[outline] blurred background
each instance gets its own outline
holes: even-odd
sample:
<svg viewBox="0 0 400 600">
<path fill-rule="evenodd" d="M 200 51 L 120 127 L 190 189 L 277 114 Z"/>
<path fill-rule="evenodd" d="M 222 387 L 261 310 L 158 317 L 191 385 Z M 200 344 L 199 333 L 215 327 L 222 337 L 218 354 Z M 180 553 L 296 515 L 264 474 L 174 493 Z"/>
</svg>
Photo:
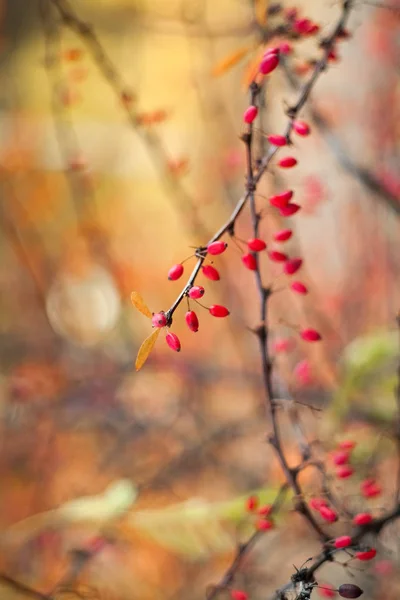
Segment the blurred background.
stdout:
<svg viewBox="0 0 400 600">
<path fill-rule="evenodd" d="M 258 323 L 257 297 L 253 277 L 242 265 L 240 248 L 234 243 L 213 263 L 221 273 L 221 282 L 198 281 L 207 288 L 203 304 L 221 303 L 232 312 L 228 320 L 216 320 L 198 306 L 200 328 L 196 336 L 185 327 L 183 303 L 175 315 L 173 330 L 182 339 L 182 353 L 173 354 L 161 335 L 142 372 L 134 372 L 135 356 L 152 323 L 131 306 L 130 293 L 138 290 L 152 311 L 169 309 L 184 283 L 167 281 L 168 268 L 192 254 L 192 248 L 205 243 L 228 217 L 243 191 L 245 166 L 242 142 L 242 114 L 248 103 L 247 85 L 265 46 L 287 40 L 293 47 L 267 86 L 262 131 L 257 131 L 259 152 L 265 150 L 265 134 L 284 132 L 286 106 L 295 100 L 314 60 L 319 58 L 318 39 L 329 33 L 340 13 L 339 2 L 312 0 L 297 1 L 298 12 L 321 25 L 319 35 L 303 40 L 292 39 L 285 29 L 287 11 L 293 4 L 243 0 L 70 0 L 2 0 L 0 51 L 0 359 L 0 598 L 25 598 L 27 592 L 6 581 L 4 574 L 46 594 L 97 597 L 113 600 L 203 598 L 208 585 L 219 581 L 237 544 L 255 525 L 244 509 L 244 498 L 256 490 L 265 501 L 273 501 L 283 477 L 267 443 L 258 355 L 250 328 Z M 395 414 L 394 390 L 398 349 L 395 317 L 399 309 L 400 234 L 399 103 L 400 16 L 398 11 L 358 2 L 350 20 L 351 37 L 338 45 L 337 56 L 319 82 L 301 116 L 311 124 L 312 136 L 296 139 L 293 152 L 300 164 L 286 174 L 272 166 L 259 185 L 258 206 L 268 208 L 267 196 L 290 187 L 302 209 L 289 223 L 296 233 L 286 247 L 291 255 L 305 258 L 300 277 L 312 290 L 305 298 L 283 289 L 270 302 L 275 394 L 296 400 L 309 439 L 319 439 L 324 453 L 345 436 L 358 439 L 355 457 L 361 478 L 373 472 L 391 495 L 396 452 L 388 434 Z M 291 513 L 289 501 L 274 531 L 265 536 L 238 575 L 237 587 L 245 587 L 253 598 L 266 598 L 319 548 L 306 526 Z M 388 532 L 379 562 L 366 572 L 352 571 L 368 597 L 397 597 L 398 533 Z M 316 326 L 325 339 L 317 348 L 298 343 L 293 326 Z M 294 464 L 298 457 L 287 414 L 280 415 L 288 455 Z M 357 479 L 338 485 L 338 492 L 361 510 Z M 261 225 L 264 239 L 289 222 L 268 211 Z M 343 582 L 343 567 L 328 565 L 320 577 L 336 586 Z M 245 240 L 251 235 L 249 215 L 244 211 L 235 234 Z M 265 262 L 265 281 L 274 283 L 282 267 Z M 311 474 L 303 483 L 310 493 L 319 489 Z M 369 508 L 380 511 L 387 496 L 369 502 Z M 185 263 L 185 278 L 194 260 Z"/>
</svg>

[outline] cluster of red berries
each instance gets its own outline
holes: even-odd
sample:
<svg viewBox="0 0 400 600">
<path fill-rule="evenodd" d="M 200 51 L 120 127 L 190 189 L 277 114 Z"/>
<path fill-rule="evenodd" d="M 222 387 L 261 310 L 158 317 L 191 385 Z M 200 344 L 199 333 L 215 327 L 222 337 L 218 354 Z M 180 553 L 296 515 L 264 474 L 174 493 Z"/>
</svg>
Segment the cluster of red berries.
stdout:
<svg viewBox="0 0 400 600">
<path fill-rule="evenodd" d="M 354 468 L 349 464 L 351 459 L 351 454 L 356 444 L 353 440 L 346 440 L 339 443 L 338 447 L 335 451 L 332 456 L 332 461 L 336 468 L 335 471 L 336 476 L 340 479 L 345 479 L 351 477 L 354 473 Z"/>
<path fill-rule="evenodd" d="M 274 523 L 271 518 L 271 514 L 273 509 L 272 505 L 268 504 L 262 505 L 259 504 L 259 500 L 257 496 L 250 496 L 246 499 L 245 506 L 246 511 L 253 515 L 257 517 L 255 522 L 255 526 L 258 531 L 268 531 L 274 527 Z"/>
</svg>

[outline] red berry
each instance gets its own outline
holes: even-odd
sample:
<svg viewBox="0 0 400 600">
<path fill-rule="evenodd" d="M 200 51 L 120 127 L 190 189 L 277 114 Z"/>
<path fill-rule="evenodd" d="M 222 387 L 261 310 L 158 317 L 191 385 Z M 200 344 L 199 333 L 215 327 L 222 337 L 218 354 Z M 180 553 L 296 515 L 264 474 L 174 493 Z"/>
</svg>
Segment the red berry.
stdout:
<svg viewBox="0 0 400 600">
<path fill-rule="evenodd" d="M 280 212 L 281 216 L 286 217 L 287 217 L 291 216 L 295 214 L 299 211 L 301 207 L 298 204 L 294 203 L 288 203 L 287 205 L 281 208 L 280 207 Z"/>
<path fill-rule="evenodd" d="M 356 445 L 356 442 L 352 440 L 344 440 L 340 442 L 339 442 L 338 446 L 340 447 L 338 448 L 349 450 L 353 449 Z"/>
<path fill-rule="evenodd" d="M 307 359 L 303 359 L 296 364 L 294 368 L 293 372 L 296 378 L 298 384 L 305 386 L 313 383 L 313 376 L 312 369 L 310 363 Z"/>
<path fill-rule="evenodd" d="M 258 108 L 255 106 L 249 106 L 245 111 L 243 116 L 244 122 L 249 124 L 253 122 L 257 116 L 258 112 Z"/>
<path fill-rule="evenodd" d="M 279 231 L 274 234 L 274 240 L 278 242 L 282 242 L 286 241 L 291 238 L 293 233 L 292 230 L 288 229 L 284 229 Z"/>
<path fill-rule="evenodd" d="M 162 311 L 158 313 L 154 313 L 152 317 L 152 326 L 158 328 L 159 328 L 163 327 L 167 325 L 167 319 L 164 312 Z"/>
<path fill-rule="evenodd" d="M 173 350 L 177 352 L 181 351 L 181 346 L 180 341 L 177 335 L 171 332 L 168 332 L 166 336 L 166 341 L 169 347 Z"/>
<path fill-rule="evenodd" d="M 313 498 L 309 501 L 309 505 L 313 510 L 320 511 L 321 507 L 327 507 L 327 503 L 324 499 L 320 498 Z"/>
<path fill-rule="evenodd" d="M 316 342 L 321 340 L 322 339 L 320 334 L 315 330 L 310 328 L 309 328 L 302 330 L 300 333 L 301 338 L 305 341 L 310 342 Z"/>
<path fill-rule="evenodd" d="M 349 462 L 350 456 L 349 452 L 345 450 L 341 451 L 339 451 L 333 454 L 332 459 L 333 463 L 337 466 L 345 465 Z"/>
<path fill-rule="evenodd" d="M 261 73 L 265 75 L 269 74 L 275 70 L 279 63 L 279 55 L 274 52 L 267 52 L 264 56 L 260 64 L 259 69 Z"/>
<path fill-rule="evenodd" d="M 393 571 L 393 563 L 388 560 L 381 560 L 376 562 L 374 566 L 374 570 L 378 575 L 385 576 L 391 575 Z"/>
<path fill-rule="evenodd" d="M 302 265 L 303 261 L 301 258 L 291 258 L 293 259 L 288 259 L 285 263 L 283 269 L 284 269 L 284 273 L 288 275 L 292 275 L 298 271 Z"/>
<path fill-rule="evenodd" d="M 188 295 L 191 299 L 197 299 L 202 298 L 203 294 L 204 296 L 205 291 L 204 287 L 200 286 L 194 286 L 189 290 Z"/>
<path fill-rule="evenodd" d="M 336 590 L 329 584 L 321 584 L 318 588 L 318 594 L 321 596 L 325 598 L 331 598 L 335 597 L 336 593 Z"/>
<path fill-rule="evenodd" d="M 291 168 L 297 165 L 297 161 L 294 157 L 288 156 L 287 157 L 283 157 L 283 158 L 279 160 L 278 165 L 279 166 L 282 168 Z"/>
<path fill-rule="evenodd" d="M 233 600 L 248 600 L 248 594 L 245 592 L 241 590 L 231 590 L 230 594 L 232 599 Z"/>
<path fill-rule="evenodd" d="M 184 271 L 184 269 L 183 265 L 179 263 L 180 264 L 177 264 L 172 267 L 171 268 L 168 273 L 168 279 L 172 281 L 178 280 L 182 275 Z"/>
<path fill-rule="evenodd" d="M 257 270 L 257 264 L 255 256 L 253 254 L 249 253 L 250 254 L 244 254 L 242 257 L 242 261 L 246 268 L 253 271 Z"/>
<path fill-rule="evenodd" d="M 257 521 L 256 526 L 257 530 L 261 531 L 265 531 L 269 530 L 273 528 L 273 522 L 267 519 L 261 519 Z"/>
<path fill-rule="evenodd" d="M 213 242 L 207 246 L 207 252 L 212 255 L 218 255 L 222 253 L 226 250 L 227 246 L 227 243 L 220 241 L 216 241 L 214 242 Z"/>
<path fill-rule="evenodd" d="M 321 516 L 325 521 L 333 523 L 333 522 L 337 521 L 338 517 L 337 513 L 333 510 L 327 506 L 321 506 L 319 510 L 319 512 Z"/>
<path fill-rule="evenodd" d="M 308 124 L 306 122 L 302 121 L 294 121 L 293 124 L 293 129 L 298 135 L 303 136 L 308 136 L 310 132 L 310 128 Z"/>
<path fill-rule="evenodd" d="M 310 19 L 306 18 L 296 19 L 293 24 L 293 28 L 295 32 L 301 35 L 311 35 L 319 31 L 319 26 L 313 23 Z"/>
<path fill-rule="evenodd" d="M 259 501 L 257 496 L 249 496 L 246 500 L 246 509 L 247 511 L 252 512 L 257 509 Z"/>
<path fill-rule="evenodd" d="M 250 250 L 254 252 L 258 252 L 264 250 L 267 246 L 265 242 L 262 240 L 258 238 L 254 238 L 249 240 L 248 240 L 247 244 Z"/>
<path fill-rule="evenodd" d="M 294 192 L 292 190 L 288 190 L 286 191 L 281 193 L 277 195 L 272 196 L 269 200 L 270 204 L 275 207 L 281 209 L 284 207 L 286 207 L 293 196 Z"/>
<path fill-rule="evenodd" d="M 257 511 L 260 516 L 264 516 L 264 517 L 268 516 L 271 512 L 272 510 L 272 506 L 268 504 L 269 505 L 264 505 L 259 508 L 258 511 Z"/>
<path fill-rule="evenodd" d="M 381 487 L 372 479 L 367 479 L 361 483 L 361 489 L 362 495 L 366 498 L 370 498 L 375 497 L 381 494 Z"/>
<path fill-rule="evenodd" d="M 336 472 L 336 476 L 341 479 L 343 479 L 351 477 L 354 473 L 354 469 L 349 465 L 345 465 L 337 467 Z"/>
<path fill-rule="evenodd" d="M 286 55 L 291 54 L 291 53 L 293 49 L 290 43 L 286 42 L 282 42 L 279 47 L 279 49 L 280 53 Z"/>
<path fill-rule="evenodd" d="M 297 293 L 302 294 L 304 295 L 308 293 L 308 289 L 302 282 L 298 281 L 295 281 L 291 283 L 291 289 Z"/>
<path fill-rule="evenodd" d="M 198 317 L 194 311 L 188 311 L 185 316 L 185 319 L 188 326 L 191 331 L 196 332 L 198 331 L 199 325 Z"/>
<path fill-rule="evenodd" d="M 204 276 L 209 279 L 213 281 L 218 281 L 220 278 L 219 272 L 214 267 L 210 265 L 207 265 L 202 267 L 202 271 Z"/>
<path fill-rule="evenodd" d="M 287 255 L 278 251 L 273 250 L 268 253 L 269 259 L 275 262 L 283 262 L 287 261 Z"/>
<path fill-rule="evenodd" d="M 364 561 L 372 560 L 376 555 L 376 553 L 377 553 L 375 548 L 371 548 L 367 550 L 358 551 L 355 555 L 359 560 Z"/>
<path fill-rule="evenodd" d="M 220 305 L 211 305 L 209 309 L 210 314 L 215 317 L 225 317 L 229 315 L 230 313 L 228 309 L 224 306 Z"/>
<path fill-rule="evenodd" d="M 272 134 L 267 136 L 268 141 L 273 145 L 279 147 L 285 146 L 287 144 L 287 140 L 285 136 L 276 134 Z"/>
<path fill-rule="evenodd" d="M 338 591 L 340 596 L 344 598 L 351 599 L 355 599 L 362 595 L 363 594 L 363 590 L 356 585 L 354 584 L 343 584 L 339 586 Z"/>
<path fill-rule="evenodd" d="M 341 536 L 335 539 L 334 544 L 335 548 L 339 549 L 341 548 L 345 548 L 351 545 L 352 543 L 352 538 L 349 536 L 344 535 L 346 536 Z"/>
<path fill-rule="evenodd" d="M 366 525 L 372 522 L 373 518 L 371 514 L 369 513 L 363 512 L 365 513 L 358 513 L 353 519 L 353 524 L 356 525 L 361 526 Z"/>
<path fill-rule="evenodd" d="M 293 340 L 290 338 L 278 338 L 273 342 L 272 347 L 273 351 L 277 353 L 284 352 L 286 352 L 292 349 L 293 345 Z"/>
</svg>

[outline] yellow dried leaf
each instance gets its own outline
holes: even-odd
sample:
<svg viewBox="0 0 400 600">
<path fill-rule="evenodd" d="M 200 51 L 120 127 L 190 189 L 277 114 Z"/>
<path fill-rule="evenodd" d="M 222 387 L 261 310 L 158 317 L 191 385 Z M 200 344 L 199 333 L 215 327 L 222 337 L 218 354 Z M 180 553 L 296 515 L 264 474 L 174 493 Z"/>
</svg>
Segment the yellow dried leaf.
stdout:
<svg viewBox="0 0 400 600">
<path fill-rule="evenodd" d="M 159 334 L 161 330 L 159 327 L 152 332 L 150 336 L 145 339 L 140 348 L 138 352 L 135 364 L 136 371 L 140 370 L 146 361 L 154 346 Z"/>
<path fill-rule="evenodd" d="M 265 26 L 267 23 L 267 13 L 269 4 L 269 0 L 255 0 L 254 6 L 255 16 L 257 21 L 261 26 Z"/>
<path fill-rule="evenodd" d="M 234 66 L 240 62 L 249 51 L 251 47 L 247 46 L 241 48 L 237 50 L 225 57 L 214 66 L 212 70 L 212 75 L 216 77 L 221 75 Z"/>
<path fill-rule="evenodd" d="M 152 314 L 150 310 L 139 293 L 135 291 L 131 293 L 131 301 L 134 307 L 140 312 L 147 317 L 150 318 L 152 317 Z"/>
</svg>

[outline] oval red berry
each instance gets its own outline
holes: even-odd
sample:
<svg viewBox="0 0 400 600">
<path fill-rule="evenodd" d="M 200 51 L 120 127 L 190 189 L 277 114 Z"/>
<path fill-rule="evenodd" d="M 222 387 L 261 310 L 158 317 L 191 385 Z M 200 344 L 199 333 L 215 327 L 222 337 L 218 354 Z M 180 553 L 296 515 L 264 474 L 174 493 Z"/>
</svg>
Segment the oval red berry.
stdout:
<svg viewBox="0 0 400 600">
<path fill-rule="evenodd" d="M 158 313 L 154 313 L 152 317 L 152 323 L 153 327 L 160 328 L 161 328 L 167 325 L 167 319 L 164 312 L 160 312 Z"/>
<path fill-rule="evenodd" d="M 181 344 L 179 339 L 177 335 L 171 332 L 168 332 L 166 336 L 166 341 L 169 347 L 173 350 L 177 352 L 181 351 Z"/>
<path fill-rule="evenodd" d="M 204 276 L 209 279 L 213 281 L 218 281 L 220 278 L 219 272 L 211 265 L 207 265 L 202 267 L 202 271 Z"/>
<path fill-rule="evenodd" d="M 225 317 L 229 315 L 230 314 L 228 309 L 224 306 L 220 305 L 211 305 L 209 309 L 210 314 L 215 317 Z"/>
<path fill-rule="evenodd" d="M 309 126 L 306 122 L 302 121 L 294 121 L 293 124 L 293 129 L 297 134 L 301 136 L 305 136 L 309 135 L 310 131 L 310 127 Z"/>
<path fill-rule="evenodd" d="M 310 342 L 316 342 L 321 340 L 322 339 L 320 334 L 316 330 L 309 328 L 302 330 L 300 333 L 301 338 L 305 341 Z"/>
<path fill-rule="evenodd" d="M 296 282 L 291 283 L 291 289 L 297 293 L 304 295 L 308 293 L 308 289 L 303 283 L 299 281 L 294 281 Z"/>
<path fill-rule="evenodd" d="M 285 274 L 290 275 L 292 275 L 298 271 L 302 265 L 303 261 L 301 258 L 297 258 L 288 259 L 285 263 L 283 269 Z"/>
<path fill-rule="evenodd" d="M 242 261 L 246 268 L 253 271 L 257 270 L 257 262 L 255 257 L 253 254 L 249 253 L 250 254 L 244 254 L 242 257 Z"/>
<path fill-rule="evenodd" d="M 189 290 L 188 295 L 191 299 L 197 299 L 202 298 L 205 292 L 205 291 L 204 287 L 200 286 L 194 286 Z"/>
<path fill-rule="evenodd" d="M 278 165 L 279 167 L 284 168 L 291 168 L 295 166 L 296 166 L 298 161 L 293 157 L 289 156 L 285 157 L 283 157 L 283 158 L 279 160 Z"/>
<path fill-rule="evenodd" d="M 191 331 L 196 332 L 198 331 L 199 325 L 198 317 L 194 311 L 188 311 L 185 316 L 185 319 L 188 326 Z"/>
<path fill-rule="evenodd" d="M 289 217 L 295 214 L 299 211 L 301 207 L 298 204 L 294 203 L 289 203 L 281 208 L 280 207 L 280 212 L 281 216 L 285 217 Z"/>
<path fill-rule="evenodd" d="M 226 250 L 227 246 L 227 243 L 220 241 L 216 241 L 214 242 L 213 242 L 207 246 L 207 252 L 212 255 L 218 255 L 222 253 Z"/>
<path fill-rule="evenodd" d="M 250 250 L 254 252 L 258 252 L 263 250 L 266 249 L 267 243 L 262 240 L 258 238 L 254 238 L 249 240 L 248 240 L 247 244 Z"/>
<path fill-rule="evenodd" d="M 282 147 L 286 145 L 287 143 L 287 138 L 284 136 L 277 134 L 272 134 L 267 136 L 269 143 L 273 145 L 278 147 Z"/>
<path fill-rule="evenodd" d="M 275 241 L 279 242 L 283 242 L 289 240 L 292 236 L 293 232 L 289 229 L 284 229 L 275 233 L 273 237 Z"/>
<path fill-rule="evenodd" d="M 255 119 L 257 116 L 258 112 L 258 108 L 255 106 L 249 106 L 244 113 L 243 118 L 245 123 L 252 124 Z"/>
<path fill-rule="evenodd" d="M 292 198 L 294 193 L 291 189 L 281 193 L 270 197 L 269 201 L 271 205 L 277 208 L 281 209 L 287 206 L 288 204 Z"/>
<path fill-rule="evenodd" d="M 182 264 L 177 264 L 172 267 L 171 268 L 168 273 L 168 279 L 172 281 L 174 281 L 180 278 L 184 272 L 184 268 Z"/>
<path fill-rule="evenodd" d="M 336 538 L 334 542 L 334 544 L 335 548 L 339 549 L 341 548 L 345 548 L 351 545 L 352 543 L 352 538 L 349 536 L 341 536 L 337 538 Z"/>
<path fill-rule="evenodd" d="M 260 64 L 259 69 L 262 74 L 267 75 L 275 70 L 279 63 L 279 55 L 275 52 L 268 52 L 263 58 Z"/>
<path fill-rule="evenodd" d="M 281 252 L 272 250 L 268 253 L 269 259 L 275 262 L 283 262 L 287 261 L 287 255 Z"/>
</svg>

